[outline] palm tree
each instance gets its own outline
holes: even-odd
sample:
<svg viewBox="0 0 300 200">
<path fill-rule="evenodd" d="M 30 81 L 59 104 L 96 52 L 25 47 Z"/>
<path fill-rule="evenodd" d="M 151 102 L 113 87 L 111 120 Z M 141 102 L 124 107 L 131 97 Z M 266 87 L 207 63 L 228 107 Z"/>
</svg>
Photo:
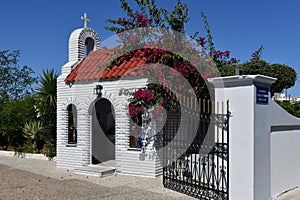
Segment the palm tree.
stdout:
<svg viewBox="0 0 300 200">
<path fill-rule="evenodd" d="M 51 70 L 45 69 L 47 70 L 43 70 L 43 72 L 42 76 L 39 77 L 40 87 L 37 88 L 38 92 L 39 93 L 37 93 L 40 100 L 41 100 L 42 106 L 48 107 L 51 111 L 55 111 L 56 113 L 56 101 L 57 97 L 56 92 L 56 85 L 58 74 L 53 70 L 55 69 L 49 69 Z"/>
<path fill-rule="evenodd" d="M 44 142 L 55 142 L 56 132 L 56 113 L 57 93 L 56 86 L 58 74 L 53 70 L 55 69 L 49 69 L 51 70 L 46 69 L 45 71 L 44 69 L 42 75 L 40 75 L 39 80 L 39 86 L 37 89 L 37 99 L 38 105 L 37 104 L 38 112 L 45 129 L 43 131 L 43 137 L 46 141 Z"/>
</svg>

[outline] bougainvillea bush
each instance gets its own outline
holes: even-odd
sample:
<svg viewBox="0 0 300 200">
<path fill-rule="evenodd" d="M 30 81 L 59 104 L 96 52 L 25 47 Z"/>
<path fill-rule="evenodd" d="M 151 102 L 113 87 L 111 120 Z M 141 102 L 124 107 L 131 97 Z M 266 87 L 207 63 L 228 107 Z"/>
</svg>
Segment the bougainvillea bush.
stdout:
<svg viewBox="0 0 300 200">
<path fill-rule="evenodd" d="M 131 93 L 129 100 L 129 116 L 134 117 L 141 113 L 144 108 L 150 107 L 156 105 L 163 105 L 168 110 L 176 109 L 176 95 L 169 95 L 170 90 L 177 94 L 179 93 L 183 95 L 190 94 L 195 94 L 197 98 L 210 98 L 209 90 L 207 86 L 206 79 L 212 77 L 223 75 L 234 75 L 232 69 L 238 67 L 239 59 L 232 57 L 229 50 L 224 51 L 216 49 L 214 45 L 210 28 L 206 15 L 201 13 L 206 31 L 206 37 L 199 36 L 199 31 L 189 36 L 190 40 L 185 37 L 186 33 L 185 25 L 189 21 L 187 5 L 182 3 L 181 0 L 177 0 L 173 10 L 168 10 L 157 6 L 155 0 L 134 0 L 136 5 L 134 10 L 126 0 L 120 0 L 121 4 L 121 8 L 125 11 L 126 17 L 115 19 L 108 19 L 107 23 L 113 24 L 106 29 L 115 32 L 118 36 L 122 47 L 116 60 L 128 60 L 133 57 L 144 57 L 147 63 L 156 63 L 162 65 L 168 66 L 171 70 L 162 72 L 159 67 L 154 70 L 148 70 L 149 76 L 156 77 L 160 83 L 170 86 L 174 88 L 149 83 L 146 87 L 136 91 L 139 94 Z M 244 64 L 248 66 L 250 62 L 256 64 L 260 59 L 263 47 L 262 46 L 252 54 L 250 61 Z M 188 87 L 182 83 L 181 79 L 175 76 L 176 72 L 180 73 L 189 83 Z M 293 69 L 288 72 L 294 72 L 289 87 L 295 83 L 295 72 Z M 151 27 L 157 29 L 148 29 Z M 218 73 L 220 69 L 222 74 Z M 157 32 L 158 28 L 161 32 Z M 271 73 L 270 76 L 275 75 Z"/>
<path fill-rule="evenodd" d="M 118 35 L 122 48 L 114 63 L 127 60 L 133 57 L 144 57 L 147 63 L 156 63 L 164 66 L 168 66 L 169 70 L 161 67 L 149 69 L 147 70 L 149 78 L 155 77 L 158 84 L 150 83 L 144 88 L 139 89 L 129 95 L 129 102 L 128 113 L 135 121 L 145 108 L 149 108 L 154 106 L 158 106 L 154 111 L 155 115 L 159 113 L 162 106 L 167 110 L 178 110 L 178 96 L 173 94 L 190 95 L 194 94 L 198 98 L 210 98 L 209 90 L 205 82 L 207 78 L 218 76 L 215 63 L 220 64 L 230 64 L 237 63 L 238 60 L 230 57 L 230 51 L 216 51 L 213 47 L 210 36 L 208 42 L 196 33 L 194 36 L 186 37 L 185 32 L 185 24 L 189 21 L 187 5 L 180 2 L 179 0 L 172 11 L 157 7 L 155 1 L 143 0 L 135 0 L 138 8 L 135 12 L 126 1 L 121 0 L 121 6 L 128 16 L 116 19 L 108 19 L 107 22 L 114 25 L 106 28 L 114 32 Z M 184 84 L 181 77 L 188 81 L 188 84 Z M 144 73 L 144 68 L 137 70 Z M 211 53 L 206 53 L 209 49 Z M 145 76 L 145 74 L 140 74 L 141 76 Z M 151 27 L 156 29 L 149 29 Z"/>
</svg>

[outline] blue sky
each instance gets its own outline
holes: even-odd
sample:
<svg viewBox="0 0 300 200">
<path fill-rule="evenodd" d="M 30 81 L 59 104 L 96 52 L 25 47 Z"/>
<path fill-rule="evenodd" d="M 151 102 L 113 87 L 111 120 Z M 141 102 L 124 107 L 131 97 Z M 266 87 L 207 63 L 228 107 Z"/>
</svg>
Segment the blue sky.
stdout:
<svg viewBox="0 0 300 200">
<path fill-rule="evenodd" d="M 192 35 L 195 31 L 199 30 L 201 35 L 205 36 L 204 24 L 201 18 L 201 11 L 205 12 L 208 18 L 211 28 L 216 48 L 222 50 L 230 50 L 233 57 L 236 57 L 243 61 L 249 60 L 251 53 L 257 49 L 260 45 L 264 45 L 264 49 L 262 58 L 268 62 L 286 64 L 294 68 L 300 76 L 300 38 L 300 2 L 296 0 L 285 1 L 281 0 L 254 0 L 250 1 L 232 0 L 223 1 L 221 0 L 182 0 L 188 4 L 190 17 L 191 19 L 187 26 L 187 34 Z M 103 41 L 114 34 L 104 29 L 106 18 L 117 18 L 125 16 L 120 7 L 119 0 L 111 0 L 107 1 L 95 0 L 29 0 L 25 1 L 21 0 L 1 0 L 0 15 L 1 22 L 0 41 L 0 50 L 21 50 L 20 64 L 32 67 L 37 74 L 41 73 L 44 68 L 53 68 L 60 72 L 60 67 L 67 62 L 68 50 L 68 39 L 70 34 L 74 29 L 82 27 L 84 23 L 79 19 L 86 11 L 91 21 L 88 26 L 97 31 L 102 41 Z M 157 4 L 163 7 L 172 8 L 175 4 L 175 0 L 157 0 Z M 294 96 L 300 96 L 300 79 L 296 81 L 296 86 L 287 91 Z"/>
</svg>

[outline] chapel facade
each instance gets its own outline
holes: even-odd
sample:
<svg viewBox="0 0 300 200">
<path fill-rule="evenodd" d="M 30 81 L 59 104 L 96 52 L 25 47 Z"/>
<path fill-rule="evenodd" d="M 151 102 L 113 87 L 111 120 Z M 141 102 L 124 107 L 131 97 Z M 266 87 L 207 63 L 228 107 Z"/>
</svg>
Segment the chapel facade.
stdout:
<svg viewBox="0 0 300 200">
<path fill-rule="evenodd" d="M 159 159 L 155 157 L 141 159 L 141 149 L 138 143 L 138 128 L 135 128 L 127 114 L 126 104 L 128 96 L 121 95 L 122 91 L 128 91 L 134 88 L 144 87 L 147 83 L 147 79 L 130 76 L 123 78 L 127 71 L 145 63 L 144 58 L 134 58 L 122 62 L 115 66 L 109 66 L 115 55 L 113 51 L 109 49 L 101 49 L 101 43 L 98 34 L 92 29 L 87 26 L 87 18 L 84 14 L 85 23 L 84 28 L 75 29 L 71 34 L 69 40 L 69 51 L 68 62 L 62 66 L 61 74 L 57 80 L 57 155 L 56 160 L 58 168 L 78 168 L 86 166 L 91 166 L 101 163 L 114 160 L 115 166 L 116 173 L 150 177 L 155 177 L 162 174 L 162 168 Z M 149 145 L 146 150 L 154 151 Z"/>
</svg>

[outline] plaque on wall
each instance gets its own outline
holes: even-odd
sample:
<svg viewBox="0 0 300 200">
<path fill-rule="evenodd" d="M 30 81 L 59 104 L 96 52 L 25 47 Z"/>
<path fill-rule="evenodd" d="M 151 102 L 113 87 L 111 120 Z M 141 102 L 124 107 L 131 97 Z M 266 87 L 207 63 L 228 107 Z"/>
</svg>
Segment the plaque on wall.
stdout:
<svg viewBox="0 0 300 200">
<path fill-rule="evenodd" d="M 268 88 L 260 87 L 256 87 L 256 104 L 260 104 L 267 105 L 269 104 L 269 90 Z"/>
</svg>

